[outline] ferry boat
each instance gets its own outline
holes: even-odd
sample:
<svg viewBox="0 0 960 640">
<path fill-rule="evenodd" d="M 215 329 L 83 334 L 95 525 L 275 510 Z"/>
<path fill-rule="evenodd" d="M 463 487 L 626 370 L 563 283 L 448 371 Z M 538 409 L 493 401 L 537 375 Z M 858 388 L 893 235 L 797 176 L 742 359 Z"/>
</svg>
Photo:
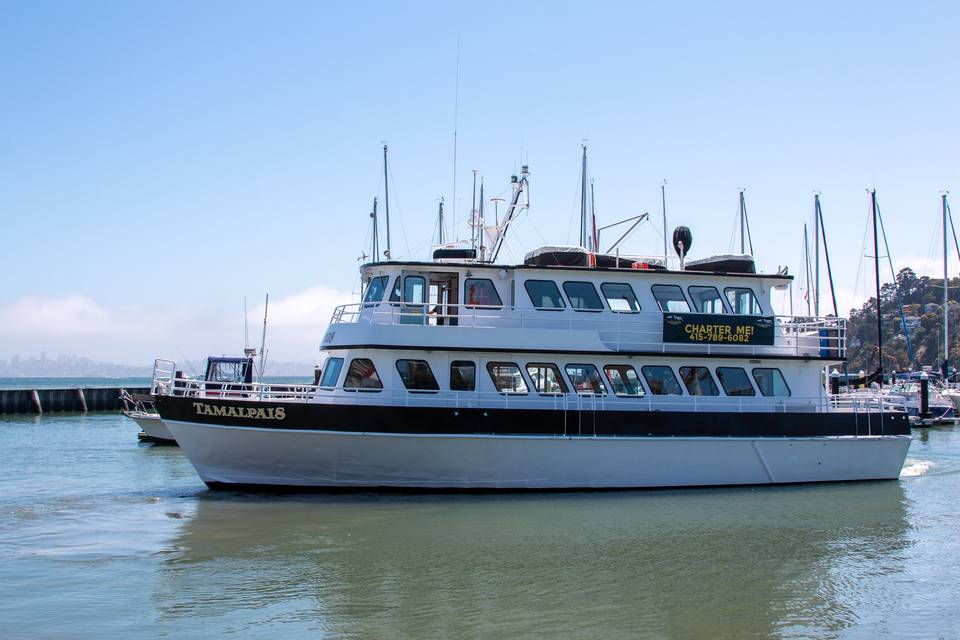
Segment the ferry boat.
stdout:
<svg viewBox="0 0 960 640">
<path fill-rule="evenodd" d="M 790 276 L 713 271 L 708 261 L 693 269 L 669 270 L 647 263 L 598 267 L 598 257 L 576 247 L 532 252 L 522 264 L 507 266 L 467 259 L 449 260 L 441 252 L 433 262 L 373 262 L 361 266 L 365 288 L 361 303 L 337 307 L 320 344 L 327 357 L 318 384 L 292 389 L 254 383 L 230 390 L 183 386 L 175 379 L 159 380 L 158 409 L 163 420 L 209 487 L 469 489 L 569 489 L 733 485 L 897 479 L 911 440 L 907 415 L 884 409 L 883 401 L 844 403 L 827 393 L 822 382 L 824 368 L 845 358 L 845 320 L 777 317 L 771 308 L 770 291 L 789 285 Z"/>
</svg>

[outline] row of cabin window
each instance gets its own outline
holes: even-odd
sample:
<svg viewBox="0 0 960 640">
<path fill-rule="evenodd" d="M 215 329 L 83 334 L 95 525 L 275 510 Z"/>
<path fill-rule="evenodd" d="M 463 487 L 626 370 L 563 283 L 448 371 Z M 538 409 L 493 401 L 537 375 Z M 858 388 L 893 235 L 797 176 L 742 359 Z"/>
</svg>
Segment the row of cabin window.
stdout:
<svg viewBox="0 0 960 640">
<path fill-rule="evenodd" d="M 606 383 L 594 364 L 567 364 L 564 368 L 570 384 L 577 394 L 609 394 L 607 383 L 615 396 L 641 397 L 648 393 L 634 367 L 628 364 L 607 365 L 603 367 Z M 439 385 L 428 363 L 424 360 L 398 359 L 395 364 L 405 387 L 408 391 L 430 392 L 439 391 Z M 556 363 L 533 363 L 526 364 L 527 373 L 535 391 L 542 395 L 567 394 L 570 388 Z M 498 392 L 525 394 L 529 392 L 526 380 L 517 364 L 510 362 L 490 362 L 485 366 Z M 381 390 L 383 386 L 373 362 L 366 358 L 356 358 L 351 361 L 343 386 L 346 390 Z M 683 366 L 678 369 L 683 385 L 690 396 L 720 396 L 720 391 L 709 368 L 700 366 Z M 663 365 L 648 365 L 640 368 L 643 378 L 652 395 L 683 395 L 683 391 L 671 367 Z M 745 369 L 740 367 L 716 367 L 716 374 L 726 396 L 756 396 L 756 391 Z M 761 394 L 768 397 L 785 397 L 791 394 L 779 368 L 754 367 L 751 374 Z M 476 364 L 471 360 L 452 361 L 450 368 L 450 389 L 454 391 L 474 391 L 476 387 Z M 320 382 L 320 387 L 335 387 L 344 362 L 343 358 L 329 358 Z"/>
<path fill-rule="evenodd" d="M 762 311 L 751 289 L 746 287 L 729 287 L 725 289 L 726 303 L 714 286 L 688 286 L 687 292 L 695 310 L 701 313 L 752 315 L 761 315 Z M 566 302 L 555 282 L 550 280 L 525 280 L 524 287 L 534 308 L 545 310 L 563 310 L 566 306 Z M 566 281 L 562 286 L 570 307 L 576 311 L 604 311 L 605 307 L 594 285 L 590 282 Z M 502 307 L 502 301 L 491 279 L 467 278 L 464 282 L 465 304 L 466 308 L 479 307 Z M 623 313 L 637 313 L 642 308 L 631 286 L 627 283 L 602 283 L 600 288 L 610 310 Z M 422 276 L 397 276 L 389 301 L 417 304 L 426 304 L 426 282 Z M 662 312 L 691 312 L 691 307 L 681 287 L 677 285 L 652 285 L 652 292 Z M 384 298 L 389 276 L 379 276 L 371 279 L 363 299 L 363 303 L 378 303 Z"/>
</svg>

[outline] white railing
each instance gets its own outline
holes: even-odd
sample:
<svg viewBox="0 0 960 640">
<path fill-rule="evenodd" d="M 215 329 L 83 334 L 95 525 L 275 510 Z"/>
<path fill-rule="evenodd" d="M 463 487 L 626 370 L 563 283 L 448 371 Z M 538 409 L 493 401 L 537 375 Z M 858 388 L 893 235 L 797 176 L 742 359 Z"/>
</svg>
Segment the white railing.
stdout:
<svg viewBox="0 0 960 640">
<path fill-rule="evenodd" d="M 163 395 L 165 391 L 171 388 L 176 372 L 176 364 L 174 361 L 162 359 L 156 359 L 154 365 L 152 377 L 152 382 L 150 391 L 151 395 Z"/>
<path fill-rule="evenodd" d="M 574 393 L 541 394 L 537 393 L 457 391 L 410 391 L 403 389 L 363 389 L 301 385 L 258 383 L 214 383 L 185 378 L 174 378 L 169 385 L 154 384 L 165 395 L 203 400 L 208 399 L 259 402 L 308 403 L 351 405 L 383 405 L 401 407 L 431 407 L 455 410 L 463 408 L 520 409 L 546 409 L 583 412 L 614 410 L 747 413 L 758 412 L 794 413 L 835 412 L 862 414 L 876 414 L 902 412 L 902 406 L 880 395 L 849 394 L 817 397 L 711 396 L 644 395 L 640 396 L 627 396 L 612 394 Z"/>
<path fill-rule="evenodd" d="M 461 305 L 437 305 L 398 303 L 358 303 L 338 306 L 331 317 L 331 329 L 335 330 L 337 325 L 359 324 L 385 326 L 419 326 L 443 329 L 455 327 L 489 329 L 546 329 L 596 332 L 605 346 L 613 351 L 659 351 L 665 353 L 734 353 L 748 355 L 791 355 L 843 359 L 846 351 L 846 319 L 830 317 L 773 316 L 774 345 L 766 345 L 663 342 L 663 313 L 656 311 L 624 312 L 541 309 L 530 307 L 488 307 Z M 734 316 L 729 318 L 752 318 L 756 316 Z M 711 314 L 683 314 L 706 317 Z"/>
</svg>

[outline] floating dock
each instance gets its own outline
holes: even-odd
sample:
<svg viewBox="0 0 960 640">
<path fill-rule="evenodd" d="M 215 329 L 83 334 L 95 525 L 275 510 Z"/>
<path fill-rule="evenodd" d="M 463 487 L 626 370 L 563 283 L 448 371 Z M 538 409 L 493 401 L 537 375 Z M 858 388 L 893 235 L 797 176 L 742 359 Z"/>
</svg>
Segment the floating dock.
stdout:
<svg viewBox="0 0 960 640">
<path fill-rule="evenodd" d="M 37 389 L 0 389 L 0 414 L 40 414 L 54 412 L 116 411 L 121 410 L 120 387 L 85 387 L 81 388 Z M 129 393 L 149 394 L 149 387 L 131 387 L 126 389 Z"/>
</svg>

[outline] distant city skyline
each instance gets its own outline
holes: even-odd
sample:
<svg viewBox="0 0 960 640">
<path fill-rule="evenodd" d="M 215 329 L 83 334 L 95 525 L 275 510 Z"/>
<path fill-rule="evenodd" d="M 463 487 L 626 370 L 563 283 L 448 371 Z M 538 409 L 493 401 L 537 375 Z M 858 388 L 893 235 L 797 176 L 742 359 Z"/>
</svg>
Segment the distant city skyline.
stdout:
<svg viewBox="0 0 960 640">
<path fill-rule="evenodd" d="M 648 210 L 652 216 L 622 248 L 625 253 L 661 254 L 660 184 L 666 179 L 668 230 L 682 223 L 693 230 L 692 258 L 733 249 L 738 193 L 744 187 L 758 264 L 766 272 L 785 265 L 800 275 L 803 223 L 812 224 L 813 192 L 821 192 L 841 314 L 865 300 L 873 289 L 872 266 L 864 262 L 869 188 L 877 188 L 894 265 L 940 277 L 940 191 L 960 188 L 957 41 L 960 6 L 954 3 L 650 3 L 429 5 L 289 2 L 273 4 L 213 0 L 202 3 L 14 3 L 5 7 L 1 30 L 0 213 L 8 241 L 0 255 L 0 358 L 43 350 L 130 365 L 183 354 L 237 352 L 244 346 L 243 299 L 247 297 L 251 341 L 262 319 L 264 292 L 271 295 L 267 347 L 278 362 L 319 360 L 319 342 L 334 306 L 357 299 L 359 257 L 369 251 L 369 207 L 382 192 L 382 143 L 390 145 L 392 237 L 395 257 L 427 257 L 440 198 L 446 202 L 450 236 L 466 236 L 473 168 L 483 177 L 487 198 L 505 194 L 511 174 L 530 163 L 531 209 L 512 231 L 507 249 L 516 260 L 538 245 L 575 242 L 580 146 L 585 139 L 602 225 Z M 774 297 L 783 312 L 791 301 Z"/>
</svg>

